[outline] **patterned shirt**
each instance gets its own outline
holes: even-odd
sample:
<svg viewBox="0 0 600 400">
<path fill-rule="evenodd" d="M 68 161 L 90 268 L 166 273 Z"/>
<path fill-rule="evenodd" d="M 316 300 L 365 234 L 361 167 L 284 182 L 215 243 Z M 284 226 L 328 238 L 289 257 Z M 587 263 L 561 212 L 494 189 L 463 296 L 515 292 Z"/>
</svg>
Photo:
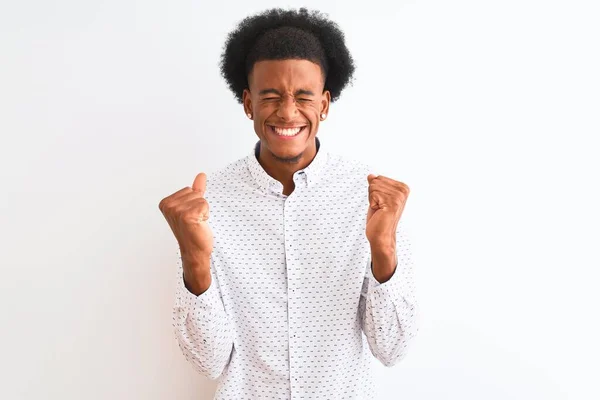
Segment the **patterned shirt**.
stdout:
<svg viewBox="0 0 600 400">
<path fill-rule="evenodd" d="M 214 238 L 211 266 L 212 282 L 207 291 L 196 297 L 184 286 L 181 252 L 177 251 L 177 285 L 173 322 L 179 346 L 186 358 L 201 375 L 219 380 L 215 400 L 292 399 L 375 399 L 377 395 L 371 372 L 372 357 L 391 367 L 405 356 L 409 342 L 417 332 L 417 303 L 415 299 L 410 241 L 401 219 L 397 226 L 397 268 L 390 280 L 380 284 L 374 277 L 371 268 L 371 249 L 365 233 L 367 212 L 369 207 L 367 175 L 372 172 L 368 166 L 332 153 L 317 139 L 317 154 L 308 166 L 294 173 L 295 190 L 289 195 L 283 195 L 283 185 L 266 173 L 258 161 L 260 140 L 248 155 L 213 173 L 207 173 L 205 197 L 210 207 L 209 222 Z"/>
</svg>

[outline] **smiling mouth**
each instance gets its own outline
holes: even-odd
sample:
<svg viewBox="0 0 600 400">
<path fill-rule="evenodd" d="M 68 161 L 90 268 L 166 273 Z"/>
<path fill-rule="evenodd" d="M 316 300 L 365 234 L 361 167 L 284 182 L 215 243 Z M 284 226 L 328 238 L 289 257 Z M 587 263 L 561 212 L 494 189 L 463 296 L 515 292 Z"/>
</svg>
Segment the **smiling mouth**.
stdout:
<svg viewBox="0 0 600 400">
<path fill-rule="evenodd" d="M 272 133 L 278 136 L 283 137 L 289 137 L 289 138 L 297 136 L 301 134 L 308 127 L 306 126 L 301 126 L 293 128 L 281 128 L 269 125 L 268 127 L 271 132 Z"/>
</svg>

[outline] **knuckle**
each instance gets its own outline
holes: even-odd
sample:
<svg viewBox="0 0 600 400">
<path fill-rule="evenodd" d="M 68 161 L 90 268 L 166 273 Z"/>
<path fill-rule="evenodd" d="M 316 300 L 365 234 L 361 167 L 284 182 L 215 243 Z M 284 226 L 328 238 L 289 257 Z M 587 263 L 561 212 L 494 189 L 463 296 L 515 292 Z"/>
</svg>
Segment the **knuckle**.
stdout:
<svg viewBox="0 0 600 400">
<path fill-rule="evenodd" d="M 202 201 L 198 203 L 197 211 L 200 215 L 201 214 L 207 213 L 209 211 L 209 207 L 208 202 L 204 201 Z"/>
<path fill-rule="evenodd" d="M 163 212 L 164 212 L 169 209 L 170 204 L 169 199 L 169 197 L 166 197 L 159 202 L 159 209 Z"/>
</svg>

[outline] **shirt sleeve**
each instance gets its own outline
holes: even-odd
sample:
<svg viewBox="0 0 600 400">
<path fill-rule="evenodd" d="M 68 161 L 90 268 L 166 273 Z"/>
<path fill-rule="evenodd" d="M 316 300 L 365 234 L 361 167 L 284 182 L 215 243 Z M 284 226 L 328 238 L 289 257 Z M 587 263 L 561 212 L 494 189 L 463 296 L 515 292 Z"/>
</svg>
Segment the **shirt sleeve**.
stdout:
<svg viewBox="0 0 600 400">
<path fill-rule="evenodd" d="M 180 249 L 178 247 L 177 256 L 176 296 L 173 311 L 173 325 L 179 346 L 185 357 L 195 368 L 198 372 L 210 379 L 217 379 L 222 373 L 229 362 L 233 348 L 233 330 L 224 307 L 217 279 L 211 264 L 211 284 L 205 292 L 197 297 L 186 288 L 183 277 L 183 268 Z"/>
<path fill-rule="evenodd" d="M 396 231 L 397 255 L 398 262 L 395 272 L 389 280 L 383 283 L 378 282 L 372 273 L 372 260 L 369 256 L 359 307 L 361 319 L 361 324 L 372 354 L 386 366 L 391 366 L 403 359 L 406 354 L 409 343 L 418 331 L 418 306 L 415 295 L 415 289 L 413 273 L 413 262 L 410 238 L 406 233 L 401 220 Z"/>
</svg>

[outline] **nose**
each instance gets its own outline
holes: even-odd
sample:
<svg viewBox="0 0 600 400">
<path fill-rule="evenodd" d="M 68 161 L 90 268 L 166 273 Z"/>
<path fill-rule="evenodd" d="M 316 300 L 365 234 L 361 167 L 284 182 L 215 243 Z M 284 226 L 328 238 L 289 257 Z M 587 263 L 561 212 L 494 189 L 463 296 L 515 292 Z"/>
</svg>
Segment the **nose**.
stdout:
<svg viewBox="0 0 600 400">
<path fill-rule="evenodd" d="M 293 120 L 298 112 L 295 100 L 293 96 L 287 95 L 283 96 L 278 108 L 277 115 L 284 120 Z"/>
</svg>

